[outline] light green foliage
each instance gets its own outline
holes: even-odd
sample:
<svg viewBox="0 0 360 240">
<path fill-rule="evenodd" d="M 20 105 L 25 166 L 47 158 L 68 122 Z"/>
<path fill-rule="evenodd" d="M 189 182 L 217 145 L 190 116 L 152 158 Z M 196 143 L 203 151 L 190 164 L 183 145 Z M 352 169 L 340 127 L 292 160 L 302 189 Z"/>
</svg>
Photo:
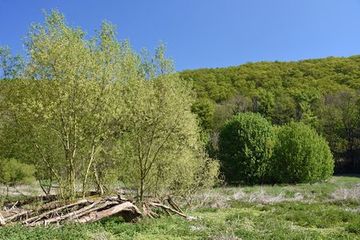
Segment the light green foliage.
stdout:
<svg viewBox="0 0 360 240">
<path fill-rule="evenodd" d="M 360 55 L 347 58 L 333 58 L 317 59 L 293 62 L 267 62 L 249 63 L 234 67 L 190 70 L 181 72 L 180 77 L 186 81 L 192 82 L 198 97 L 202 101 L 207 99 L 216 103 L 215 112 L 209 111 L 208 115 L 203 111 L 199 113 L 199 118 L 207 118 L 210 114 L 215 116 L 211 128 L 206 130 L 214 138 L 218 133 L 219 126 L 224 122 L 224 118 L 229 119 L 238 112 L 228 114 L 228 101 L 237 96 L 250 99 L 250 106 L 247 110 L 261 113 L 266 118 L 276 124 L 284 124 L 294 121 L 301 121 L 316 128 L 328 141 L 337 161 L 336 168 L 337 172 L 359 172 L 360 166 L 357 156 L 360 148 L 359 127 L 359 118 L 357 103 L 359 86 Z M 352 95 L 351 100 L 344 95 Z"/>
<path fill-rule="evenodd" d="M 117 143 L 116 156 L 122 164 L 119 170 L 125 184 L 138 190 L 138 196 L 142 199 L 145 193 L 160 194 L 167 190 L 179 193 L 200 184 L 211 186 L 218 175 L 216 162 L 207 158 L 204 154 L 196 119 L 190 108 L 193 101 L 193 97 L 186 83 L 180 81 L 177 74 L 172 73 L 169 64 L 163 64 L 163 50 L 159 47 L 154 59 L 143 63 L 150 73 L 154 73 L 154 77 L 150 79 L 136 79 L 128 82 L 124 85 L 123 94 L 127 111 L 125 126 L 126 130 Z M 209 176 L 200 183 L 196 180 L 204 175 Z"/>
<path fill-rule="evenodd" d="M 272 127 L 270 123 L 258 114 L 250 113 L 243 113 L 236 116 L 225 124 L 220 133 L 219 142 L 219 158 L 222 164 L 222 170 L 228 183 L 236 183 L 243 182 L 252 184 L 268 182 L 273 183 L 277 182 L 286 183 L 312 182 L 329 178 L 333 174 L 334 162 L 332 154 L 326 140 L 317 134 L 315 130 L 301 122 L 295 122 L 279 127 Z"/>
<path fill-rule="evenodd" d="M 34 173 L 35 171 L 34 166 L 28 164 L 22 163 L 15 159 L 1 159 L 0 162 L 0 183 L 5 185 L 8 186 L 13 186 L 19 184 L 27 184 L 31 183 L 35 180 L 34 177 Z"/>
<path fill-rule="evenodd" d="M 264 116 L 272 116 L 272 114 L 275 103 L 274 95 L 270 92 L 262 88 L 258 88 L 260 89 L 257 89 L 257 93 L 255 97 L 254 95 L 253 101 L 253 105 L 254 111 L 259 113 Z"/>
<path fill-rule="evenodd" d="M 272 177 L 274 182 L 287 183 L 312 182 L 329 178 L 333 174 L 334 162 L 332 154 L 325 139 L 320 136 L 310 127 L 302 123 L 297 123 L 293 122 L 277 129 L 277 140 L 274 149 L 273 157 L 271 163 Z"/>
<path fill-rule="evenodd" d="M 298 120 L 304 123 L 312 126 L 316 126 L 317 121 L 317 117 L 314 113 L 313 110 L 318 104 L 320 97 L 320 95 L 317 90 L 311 89 L 303 89 L 299 91 L 294 93 L 295 98 L 297 103 L 297 120 Z"/>
<path fill-rule="evenodd" d="M 205 130 L 209 130 L 212 128 L 213 120 L 215 109 L 214 103 L 208 99 L 198 99 L 192 106 L 192 112 L 196 114 L 197 114 L 198 117 L 200 122 L 200 126 Z"/>
<path fill-rule="evenodd" d="M 217 174 L 216 165 L 204 155 L 195 115 L 189 110 L 193 101 L 191 88 L 179 79 L 178 75 L 173 72 L 172 61 L 166 58 L 164 45 L 158 47 L 153 57 L 147 51 L 140 55 L 134 52 L 127 41 L 118 41 L 114 27 L 105 21 L 95 36 L 89 39 L 81 29 L 69 26 L 61 13 L 54 11 L 46 15 L 44 24 L 33 25 L 26 42 L 29 59 L 25 66 L 24 80 L 11 80 L 1 83 L 4 87 L 1 93 L 4 98 L 1 102 L 4 123 L 1 130 L 2 141 L 4 145 L 0 147 L 4 156 L 18 156 L 23 162 L 31 162 L 37 166 L 37 177 L 39 181 L 58 183 L 60 195 L 66 198 L 74 198 L 79 188 L 84 195 L 89 189 L 94 188 L 102 194 L 121 178 L 127 185 L 138 188 L 141 193 L 177 189 L 183 189 L 193 185 L 199 174 L 215 173 L 207 179 L 212 183 Z M 215 171 L 202 172 L 209 166 L 214 166 Z"/>
<path fill-rule="evenodd" d="M 22 76 L 24 70 L 25 64 L 24 59 L 19 55 L 15 56 L 11 56 L 10 49 L 6 47 L 0 47 L 0 67 L 3 71 L 3 73 L 2 78 L 7 79 L 14 78 L 18 78 Z"/>
<path fill-rule="evenodd" d="M 45 166 L 60 185 L 61 194 L 73 197 L 76 190 L 76 185 L 79 181 L 83 184 L 82 188 L 85 192 L 90 175 L 96 175 L 97 170 L 93 169 L 98 159 L 98 154 L 103 146 L 112 136 L 113 129 L 108 124 L 119 118 L 121 110 L 121 99 L 118 94 L 118 82 L 123 81 L 122 76 L 131 77 L 134 70 L 130 68 L 133 64 L 129 55 L 133 55 L 126 43 L 119 43 L 116 39 L 112 25 L 104 23 L 97 36 L 91 40 L 86 40 L 83 32 L 79 29 L 69 27 L 60 13 L 53 12 L 46 16 L 45 25 L 34 25 L 30 33 L 26 44 L 30 58 L 26 68 L 25 78 L 30 80 L 16 82 L 16 93 L 11 93 L 10 98 L 16 95 L 16 99 L 9 99 L 10 104 L 9 108 L 16 119 L 19 127 L 31 135 L 29 143 L 37 151 L 36 156 L 30 155 L 30 159 L 38 158 L 37 165 Z M 102 186 L 97 180 L 97 186 Z"/>
<path fill-rule="evenodd" d="M 226 178 L 227 182 L 232 183 L 236 183 L 243 182 L 252 184 L 264 182 L 268 171 L 269 162 L 272 152 L 274 137 L 271 124 L 265 119 L 258 114 L 252 113 L 241 113 L 236 116 L 225 124 L 225 125 L 221 130 L 219 140 L 219 158 L 221 161 L 221 166 Z"/>
</svg>

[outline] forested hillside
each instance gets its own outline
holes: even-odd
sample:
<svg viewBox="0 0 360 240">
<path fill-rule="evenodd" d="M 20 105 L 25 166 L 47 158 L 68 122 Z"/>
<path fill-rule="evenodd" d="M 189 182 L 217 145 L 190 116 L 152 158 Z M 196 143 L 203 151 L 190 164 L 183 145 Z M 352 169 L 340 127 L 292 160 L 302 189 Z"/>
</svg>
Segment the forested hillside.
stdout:
<svg viewBox="0 0 360 240">
<path fill-rule="evenodd" d="M 210 135 L 210 153 L 217 148 L 217 138 L 219 129 L 227 119 L 237 113 L 247 111 L 258 112 L 274 123 L 280 125 L 293 121 L 300 121 L 313 126 L 319 133 L 326 137 L 328 141 L 336 159 L 336 172 L 360 172 L 358 155 L 360 148 L 360 104 L 359 100 L 360 80 L 360 56 L 353 56 L 348 58 L 337 58 L 333 57 L 295 62 L 266 62 L 250 63 L 234 67 L 210 69 L 187 70 L 180 73 L 181 78 L 192 83 L 198 97 L 197 101 L 193 106 L 193 111 L 198 114 L 202 127 Z"/>
</svg>

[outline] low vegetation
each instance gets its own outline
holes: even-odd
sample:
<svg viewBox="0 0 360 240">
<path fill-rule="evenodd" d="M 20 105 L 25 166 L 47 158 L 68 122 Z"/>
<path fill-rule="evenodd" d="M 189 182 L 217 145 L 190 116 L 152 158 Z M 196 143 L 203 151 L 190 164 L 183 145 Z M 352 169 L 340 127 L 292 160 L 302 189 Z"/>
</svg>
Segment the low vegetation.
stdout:
<svg viewBox="0 0 360 240">
<path fill-rule="evenodd" d="M 170 216 L 164 216 L 159 219 L 144 219 L 136 224 L 126 223 L 122 219 L 117 217 L 86 225 L 67 225 L 60 227 L 44 227 L 26 228 L 22 226 L 16 226 L 0 228 L 0 238 L 12 240 L 23 239 L 138 239 L 214 239 L 218 240 L 241 239 L 359 239 L 360 223 L 359 207 L 360 191 L 360 177 L 334 177 L 326 182 L 311 184 L 241 187 L 217 188 L 210 191 L 200 192 L 191 197 L 191 207 L 186 208 L 186 214 L 193 217 L 190 221 L 180 217 Z M 342 195 L 345 191 L 348 195 Z"/>
</svg>

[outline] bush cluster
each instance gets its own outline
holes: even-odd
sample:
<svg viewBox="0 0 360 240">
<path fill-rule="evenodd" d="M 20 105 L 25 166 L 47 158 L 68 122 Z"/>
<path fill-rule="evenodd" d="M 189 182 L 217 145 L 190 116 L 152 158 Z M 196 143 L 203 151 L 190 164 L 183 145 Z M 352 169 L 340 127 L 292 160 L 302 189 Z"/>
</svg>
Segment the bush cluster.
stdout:
<svg viewBox="0 0 360 240">
<path fill-rule="evenodd" d="M 237 183 L 241 181 L 248 183 L 254 183 L 263 182 L 266 174 L 273 147 L 273 143 L 274 137 L 271 124 L 265 119 L 258 114 L 254 113 L 248 113 L 244 114 L 239 114 L 225 124 L 220 133 L 219 150 L 220 148 L 219 157 L 222 162 L 222 170 L 228 183 Z"/>
<path fill-rule="evenodd" d="M 332 175 L 334 161 L 329 147 L 325 139 L 320 136 L 310 127 L 302 123 L 297 123 L 293 122 L 279 128 L 276 135 L 277 137 L 272 160 L 272 168 L 273 172 L 271 175 L 275 182 L 288 183 L 307 182 L 311 182 L 328 178 Z"/>
<path fill-rule="evenodd" d="M 315 130 L 301 122 L 294 122 L 278 127 L 274 126 L 259 114 L 251 113 L 241 113 L 234 117 L 225 124 L 221 130 L 219 140 L 219 158 L 221 162 L 221 168 L 227 182 L 231 184 L 238 183 L 254 184 L 257 183 L 293 183 L 310 182 L 322 180 L 329 178 L 333 174 L 334 162 L 333 157 L 327 142 L 324 138 L 317 134 Z"/>
</svg>

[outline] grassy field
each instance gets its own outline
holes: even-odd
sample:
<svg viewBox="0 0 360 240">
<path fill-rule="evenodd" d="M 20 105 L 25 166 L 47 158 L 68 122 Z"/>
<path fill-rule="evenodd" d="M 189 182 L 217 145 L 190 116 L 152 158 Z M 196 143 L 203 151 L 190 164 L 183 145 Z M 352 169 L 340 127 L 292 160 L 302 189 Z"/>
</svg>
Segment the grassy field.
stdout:
<svg viewBox="0 0 360 240">
<path fill-rule="evenodd" d="M 191 208 L 187 208 L 187 214 L 192 216 L 192 220 L 185 220 L 178 217 L 164 217 L 160 219 L 145 219 L 135 224 L 125 223 L 120 219 L 110 219 L 97 223 L 85 225 L 69 225 L 61 227 L 47 227 L 25 228 L 21 226 L 6 227 L 0 228 L 0 239 L 83 239 L 103 240 L 108 239 L 210 239 L 225 240 L 248 239 L 360 239 L 360 177 L 343 177 L 334 177 L 325 183 L 276 186 L 265 186 L 220 188 L 193 196 L 191 200 Z"/>
</svg>

